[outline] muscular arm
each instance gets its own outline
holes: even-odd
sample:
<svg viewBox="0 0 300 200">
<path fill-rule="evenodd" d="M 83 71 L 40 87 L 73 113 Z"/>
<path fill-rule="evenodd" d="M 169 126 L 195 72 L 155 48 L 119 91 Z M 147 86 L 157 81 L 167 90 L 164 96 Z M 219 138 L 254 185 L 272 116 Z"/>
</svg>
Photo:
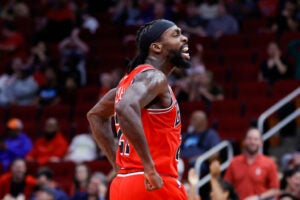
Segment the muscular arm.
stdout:
<svg viewBox="0 0 300 200">
<path fill-rule="evenodd" d="M 154 163 L 151 156 L 145 136 L 141 119 L 141 109 L 147 105 L 155 99 L 155 98 L 164 99 L 168 93 L 168 86 L 166 78 L 161 72 L 155 70 L 151 70 L 138 74 L 131 86 L 128 88 L 120 101 L 116 106 L 116 110 L 121 129 L 124 134 L 136 151 L 140 158 L 142 162 L 144 169 L 146 180 L 153 186 L 151 178 L 158 174 L 155 169 Z M 166 107 L 171 104 L 171 97 L 168 95 L 169 99 L 164 102 Z M 158 181 L 156 176 L 156 180 L 154 182 Z M 153 189 L 161 187 L 159 186 Z"/>
<path fill-rule="evenodd" d="M 116 152 L 117 146 L 114 140 L 114 136 L 111 127 L 111 118 L 114 113 L 114 104 L 116 92 L 116 89 L 112 89 L 105 95 L 103 97 L 87 114 L 87 117 L 90 124 L 93 135 L 97 143 L 104 152 L 106 155 L 109 161 L 112 165 L 116 172 L 118 168 L 115 160 L 116 156 Z"/>
</svg>

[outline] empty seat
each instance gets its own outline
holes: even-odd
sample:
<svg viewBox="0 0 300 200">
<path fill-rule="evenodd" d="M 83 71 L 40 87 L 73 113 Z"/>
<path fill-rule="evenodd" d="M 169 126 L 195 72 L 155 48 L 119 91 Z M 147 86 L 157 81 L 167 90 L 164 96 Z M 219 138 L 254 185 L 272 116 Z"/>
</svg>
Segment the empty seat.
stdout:
<svg viewBox="0 0 300 200">
<path fill-rule="evenodd" d="M 272 90 L 272 95 L 275 99 L 279 99 L 282 98 L 287 95 L 298 87 L 300 86 L 300 80 L 282 80 L 274 83 Z"/>
<path fill-rule="evenodd" d="M 90 168 L 91 172 L 101 172 L 105 174 L 107 174 L 112 170 L 112 166 L 110 165 L 109 161 L 105 160 L 96 160 L 98 161 L 93 161 L 85 162 L 86 165 Z"/>
<path fill-rule="evenodd" d="M 257 66 L 252 64 L 239 64 L 234 66 L 232 66 L 231 69 L 232 81 L 236 83 L 243 82 L 256 82 L 258 79 L 259 70 Z"/>
<path fill-rule="evenodd" d="M 244 83 L 240 83 L 238 86 L 238 98 L 244 100 L 261 97 L 269 97 L 270 95 L 270 89 L 269 85 L 265 82 L 246 82 Z"/>
<path fill-rule="evenodd" d="M 245 39 L 244 35 L 236 34 L 238 35 L 225 35 L 220 38 L 219 39 L 217 43 L 218 43 L 218 48 L 219 48 L 226 51 L 232 49 L 238 49 L 240 50 L 245 48 Z"/>
<path fill-rule="evenodd" d="M 64 105 L 58 104 L 56 105 L 46 106 L 42 109 L 42 113 L 41 117 L 42 121 L 46 120 L 48 118 L 53 117 L 59 120 L 70 120 L 71 116 L 71 109 L 69 105 Z"/>
<path fill-rule="evenodd" d="M 39 113 L 39 109 L 35 106 L 11 106 L 9 109 L 9 118 L 18 118 L 22 120 L 29 120 L 36 121 Z"/>
<path fill-rule="evenodd" d="M 250 126 L 251 125 L 250 120 L 246 118 L 236 117 L 225 117 L 217 119 L 217 129 L 219 133 L 221 138 L 236 141 L 241 141 L 244 137 L 247 130 Z"/>
<path fill-rule="evenodd" d="M 228 100 L 227 99 L 220 101 L 216 101 L 212 102 L 209 114 L 210 118 L 214 118 L 213 119 L 221 117 L 221 118 L 226 117 L 237 117 L 241 116 L 241 112 L 242 102 L 238 100 Z"/>
</svg>

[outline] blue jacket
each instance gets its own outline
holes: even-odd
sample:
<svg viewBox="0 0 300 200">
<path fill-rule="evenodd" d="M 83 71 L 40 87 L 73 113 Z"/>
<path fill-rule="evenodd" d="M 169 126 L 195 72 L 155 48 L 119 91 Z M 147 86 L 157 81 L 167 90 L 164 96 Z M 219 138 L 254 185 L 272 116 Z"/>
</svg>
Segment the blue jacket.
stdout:
<svg viewBox="0 0 300 200">
<path fill-rule="evenodd" d="M 32 143 L 29 137 L 24 133 L 20 133 L 17 137 L 9 137 L 4 140 L 4 142 L 6 146 L 6 150 L 0 150 L 0 162 L 1 162 L 3 166 L 3 170 L 6 171 L 8 168 L 11 162 L 17 158 L 24 158 L 29 152 L 32 148 Z"/>
</svg>

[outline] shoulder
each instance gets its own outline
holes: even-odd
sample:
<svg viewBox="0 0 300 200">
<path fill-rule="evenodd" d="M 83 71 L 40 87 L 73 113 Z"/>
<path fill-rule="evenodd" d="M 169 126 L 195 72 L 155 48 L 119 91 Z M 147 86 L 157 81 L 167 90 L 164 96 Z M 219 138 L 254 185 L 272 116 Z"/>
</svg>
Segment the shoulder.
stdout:
<svg viewBox="0 0 300 200">
<path fill-rule="evenodd" d="M 260 161 L 267 165 L 267 166 L 270 165 L 276 165 L 274 160 L 271 158 L 262 154 L 258 155 L 260 156 Z"/>
<path fill-rule="evenodd" d="M 233 158 L 231 162 L 231 164 L 238 164 L 243 162 L 245 158 L 244 159 L 244 155 L 240 154 L 242 155 L 238 155 L 234 157 Z"/>
</svg>

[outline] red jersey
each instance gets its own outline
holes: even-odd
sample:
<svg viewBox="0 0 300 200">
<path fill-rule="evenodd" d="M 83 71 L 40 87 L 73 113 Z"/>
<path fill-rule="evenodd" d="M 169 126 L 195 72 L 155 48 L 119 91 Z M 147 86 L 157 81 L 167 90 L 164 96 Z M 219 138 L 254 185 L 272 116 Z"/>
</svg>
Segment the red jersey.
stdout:
<svg viewBox="0 0 300 200">
<path fill-rule="evenodd" d="M 178 177 L 177 168 L 177 164 L 179 151 L 179 147 L 181 143 L 181 123 L 179 107 L 175 97 L 170 87 L 168 88 L 172 97 L 172 103 L 168 108 L 162 109 L 158 109 L 142 108 L 141 113 L 141 118 L 145 135 L 152 158 L 155 164 L 156 169 L 160 175 L 168 175 L 174 177 Z M 120 168 L 120 173 L 143 171 L 143 165 L 137 153 L 125 136 L 120 128 L 116 113 L 115 116 L 115 125 L 118 137 L 118 142 L 119 146 L 116 157 L 116 161 Z M 158 70 L 149 65 L 140 65 L 131 72 L 123 77 L 118 86 L 115 101 L 116 106 L 121 99 L 123 95 L 132 83 L 136 75 L 147 70 Z"/>
</svg>

